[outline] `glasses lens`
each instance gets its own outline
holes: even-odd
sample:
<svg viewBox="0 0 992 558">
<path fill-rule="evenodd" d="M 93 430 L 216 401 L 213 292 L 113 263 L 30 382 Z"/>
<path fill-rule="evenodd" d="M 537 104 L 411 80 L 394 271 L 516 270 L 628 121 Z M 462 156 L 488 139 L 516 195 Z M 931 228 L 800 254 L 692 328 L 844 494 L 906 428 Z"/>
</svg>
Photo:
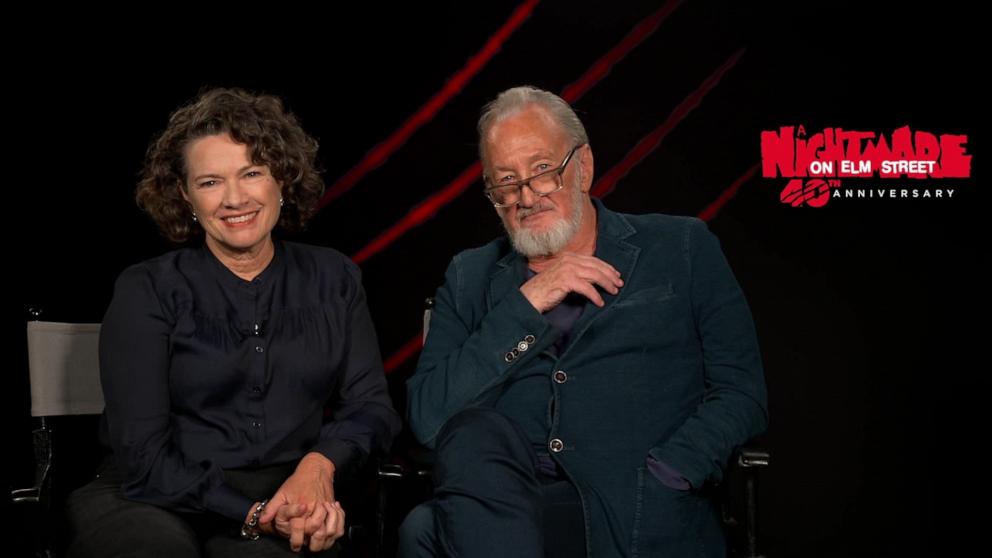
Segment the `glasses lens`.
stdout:
<svg viewBox="0 0 992 558">
<path fill-rule="evenodd" d="M 489 198 L 494 204 L 503 205 L 514 203 L 517 198 L 518 188 L 510 186 L 512 187 L 499 188 L 489 191 L 487 194 Z"/>
<path fill-rule="evenodd" d="M 530 187 L 536 194 L 543 195 L 549 194 L 558 189 L 561 174 L 557 170 L 534 177 L 530 182 Z"/>
</svg>

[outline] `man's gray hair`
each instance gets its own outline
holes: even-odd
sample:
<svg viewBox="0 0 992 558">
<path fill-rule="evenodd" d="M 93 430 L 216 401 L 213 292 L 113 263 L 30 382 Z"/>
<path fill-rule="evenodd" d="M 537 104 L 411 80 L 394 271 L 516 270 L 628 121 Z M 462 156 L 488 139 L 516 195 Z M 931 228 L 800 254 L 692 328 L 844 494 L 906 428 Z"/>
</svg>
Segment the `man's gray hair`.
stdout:
<svg viewBox="0 0 992 558">
<path fill-rule="evenodd" d="M 520 86 L 503 91 L 492 101 L 484 106 L 478 122 L 479 144 L 479 150 L 480 158 L 485 162 L 485 137 L 491 127 L 502 120 L 517 113 L 531 105 L 536 105 L 546 109 L 553 119 L 573 141 L 573 146 L 588 143 L 588 138 L 584 127 L 578 117 L 566 101 L 553 93 L 531 86 Z"/>
</svg>

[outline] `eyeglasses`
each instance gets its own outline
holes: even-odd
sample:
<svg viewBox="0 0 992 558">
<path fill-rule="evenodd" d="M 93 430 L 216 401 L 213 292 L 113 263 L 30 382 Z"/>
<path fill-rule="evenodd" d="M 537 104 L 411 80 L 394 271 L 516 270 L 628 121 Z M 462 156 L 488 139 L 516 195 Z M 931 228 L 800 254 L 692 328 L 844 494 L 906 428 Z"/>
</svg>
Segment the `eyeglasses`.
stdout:
<svg viewBox="0 0 992 558">
<path fill-rule="evenodd" d="M 564 184 L 562 178 L 563 173 L 576 150 L 584 144 L 579 144 L 572 148 L 558 167 L 544 171 L 525 179 L 504 183 L 488 187 L 483 191 L 487 198 L 492 202 L 495 207 L 500 208 L 516 205 L 520 200 L 522 193 L 522 189 L 526 184 L 534 194 L 540 197 L 547 196 L 562 189 Z"/>
</svg>

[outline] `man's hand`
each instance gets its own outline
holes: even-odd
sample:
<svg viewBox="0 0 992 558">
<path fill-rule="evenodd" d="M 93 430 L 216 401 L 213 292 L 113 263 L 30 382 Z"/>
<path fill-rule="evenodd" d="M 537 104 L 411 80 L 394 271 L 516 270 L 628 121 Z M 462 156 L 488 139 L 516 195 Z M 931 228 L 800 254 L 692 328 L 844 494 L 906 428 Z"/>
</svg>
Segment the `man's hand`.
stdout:
<svg viewBox="0 0 992 558">
<path fill-rule="evenodd" d="M 613 266 L 593 256 L 585 256 L 567 252 L 562 254 L 552 266 L 539 273 L 520 287 L 521 292 L 539 312 L 544 313 L 561 303 L 570 292 L 575 292 L 584 296 L 598 306 L 603 307 L 605 302 L 597 290 L 597 286 L 610 293 L 616 295 L 623 284 L 620 274 Z"/>
</svg>

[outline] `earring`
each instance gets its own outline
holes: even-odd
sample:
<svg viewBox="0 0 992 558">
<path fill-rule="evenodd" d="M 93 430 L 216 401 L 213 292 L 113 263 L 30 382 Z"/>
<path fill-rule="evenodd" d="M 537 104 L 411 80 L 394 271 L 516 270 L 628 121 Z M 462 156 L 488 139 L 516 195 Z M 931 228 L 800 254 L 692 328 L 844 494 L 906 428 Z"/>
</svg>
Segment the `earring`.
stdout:
<svg viewBox="0 0 992 558">
<path fill-rule="evenodd" d="M 198 222 L 198 218 L 194 210 L 192 213 L 192 220 L 194 223 Z"/>
<path fill-rule="evenodd" d="M 284 201 L 283 197 L 280 197 L 279 202 L 280 207 L 283 207 L 284 205 Z"/>
</svg>

